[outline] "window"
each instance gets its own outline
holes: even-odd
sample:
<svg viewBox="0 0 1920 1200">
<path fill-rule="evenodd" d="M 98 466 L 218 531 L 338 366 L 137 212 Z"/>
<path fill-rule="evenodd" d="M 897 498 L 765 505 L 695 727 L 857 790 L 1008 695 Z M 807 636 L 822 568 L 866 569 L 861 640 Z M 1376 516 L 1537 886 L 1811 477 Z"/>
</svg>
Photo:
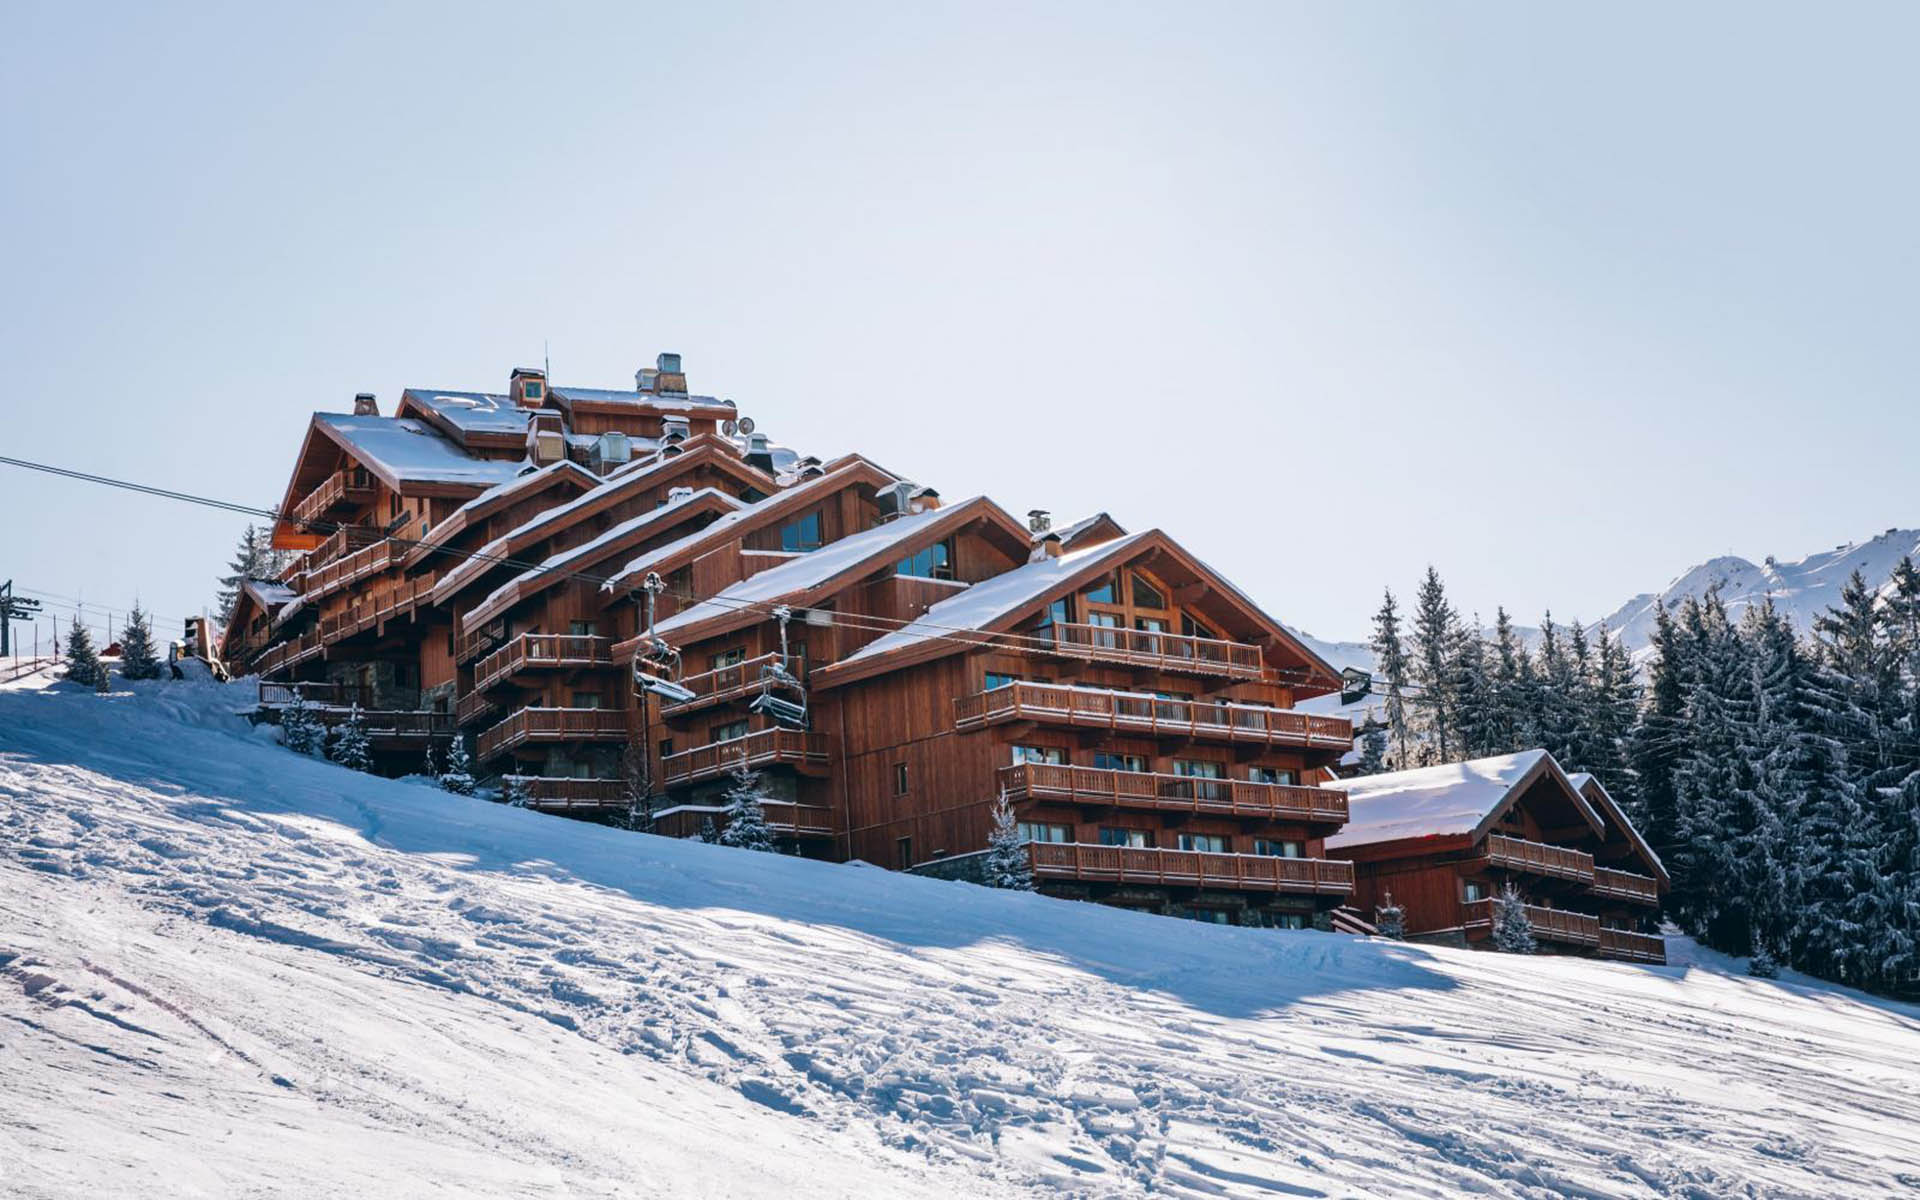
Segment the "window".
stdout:
<svg viewBox="0 0 1920 1200">
<path fill-rule="evenodd" d="M 903 870 L 913 866 L 913 860 L 912 837 L 903 837 L 896 840 L 896 858 L 897 868 Z"/>
<path fill-rule="evenodd" d="M 544 395 L 544 385 L 541 381 L 529 379 L 523 383 L 523 393 L 525 398 L 530 401 L 540 401 Z"/>
<path fill-rule="evenodd" d="M 1093 757 L 1093 766 L 1097 769 L 1137 773 L 1145 773 L 1148 769 L 1145 757 L 1140 755 L 1097 751 Z"/>
<path fill-rule="evenodd" d="M 893 764 L 893 789 L 895 795 L 905 795 L 909 790 L 909 772 L 908 765 L 903 762 Z"/>
<path fill-rule="evenodd" d="M 1169 630 L 1166 621 L 1160 618 L 1144 617 L 1136 617 L 1134 624 L 1135 629 L 1140 631 L 1158 633 L 1164 633 Z"/>
<path fill-rule="evenodd" d="M 578 709 L 602 709 L 602 693 L 595 691 L 574 691 L 571 695 L 571 707 Z"/>
<path fill-rule="evenodd" d="M 1249 768 L 1248 780 L 1258 783 L 1281 785 L 1297 785 L 1297 772 L 1291 769 L 1255 765 Z"/>
<path fill-rule="evenodd" d="M 666 578 L 669 593 L 684 600 L 689 600 L 693 598 L 691 575 L 691 566 L 679 568 L 671 572 Z"/>
<path fill-rule="evenodd" d="M 1009 686 L 1014 683 L 1022 681 L 1020 676 L 988 671 L 985 675 L 985 681 L 984 690 L 990 691 Z"/>
<path fill-rule="evenodd" d="M 1213 853 L 1228 853 L 1228 840 L 1225 836 L 1200 834 L 1180 833 L 1178 837 L 1179 850 Z"/>
<path fill-rule="evenodd" d="M 1110 576 L 1083 594 L 1085 599 L 1089 603 L 1116 605 L 1117 601 L 1113 580 Z"/>
<path fill-rule="evenodd" d="M 934 544 L 899 561 L 896 565 L 896 575 L 923 578 L 952 579 L 951 552 L 949 543 L 943 541 Z"/>
<path fill-rule="evenodd" d="M 1066 753 L 1062 748 L 1021 745 L 1010 746 L 1012 765 L 1030 763 L 1050 765 L 1066 765 Z"/>
<path fill-rule="evenodd" d="M 821 514 L 818 510 L 804 515 L 780 529 L 781 550 L 791 552 L 809 552 L 819 548 L 823 543 Z"/>
<path fill-rule="evenodd" d="M 1278 929 L 1293 930 L 1303 930 L 1309 927 L 1305 914 L 1295 913 L 1277 913 L 1270 916 L 1270 927 Z"/>
<path fill-rule="evenodd" d="M 1222 763 L 1202 760 L 1185 760 L 1177 759 L 1172 762 L 1173 774 L 1188 778 L 1225 779 L 1225 770 Z"/>
<path fill-rule="evenodd" d="M 657 747 L 658 756 L 664 759 L 670 756 L 674 753 L 674 740 L 670 738 L 659 740 Z"/>
<path fill-rule="evenodd" d="M 1481 900 L 1486 897 L 1486 889 L 1484 884 L 1476 881 L 1469 881 L 1464 884 L 1464 898 L 1469 903 Z"/>
<path fill-rule="evenodd" d="M 1213 640 L 1218 640 L 1218 634 L 1212 629 L 1189 616 L 1183 614 L 1181 620 L 1181 635 Z"/>
<path fill-rule="evenodd" d="M 709 656 L 709 670 L 717 670 L 742 663 L 745 659 L 746 653 L 744 647 L 735 647 Z"/>
<path fill-rule="evenodd" d="M 1161 610 L 1166 608 L 1166 602 L 1160 591 L 1139 574 L 1135 573 L 1131 577 L 1131 587 L 1133 606 L 1139 608 Z"/>
<path fill-rule="evenodd" d="M 1152 836 L 1150 831 L 1138 829 L 1103 827 L 1099 831 L 1099 840 L 1102 845 L 1123 847 L 1148 848 L 1152 847 Z"/>
<path fill-rule="evenodd" d="M 1068 598 L 1063 597 L 1052 602 L 1048 607 L 1045 624 L 1062 624 L 1071 623 L 1070 602 Z"/>
<path fill-rule="evenodd" d="M 746 737 L 749 731 L 748 723 L 745 718 L 711 727 L 709 734 L 709 744 L 721 743 Z"/>
<path fill-rule="evenodd" d="M 1289 858 L 1303 858 L 1303 843 L 1293 840 L 1281 840 L 1255 839 L 1253 845 L 1255 855 Z"/>
<path fill-rule="evenodd" d="M 1120 618 L 1113 614 L 1096 612 L 1088 614 L 1087 624 L 1096 628 L 1089 640 L 1093 646 L 1105 648 L 1116 648 L 1120 645 L 1118 635 L 1111 631 L 1119 626 Z"/>
<path fill-rule="evenodd" d="M 577 637 L 588 637 L 595 636 L 597 628 L 596 622 L 588 620 L 571 620 L 569 624 L 569 635 Z"/>
<path fill-rule="evenodd" d="M 1204 923 L 1210 923 L 1220 925 L 1227 925 L 1231 923 L 1228 912 L 1221 909 L 1200 908 L 1186 909 L 1186 914 L 1190 919 Z"/>
<path fill-rule="evenodd" d="M 1019 822 L 1017 826 L 1019 837 L 1025 842 L 1059 843 L 1063 844 L 1071 841 L 1071 831 L 1067 825 L 1029 822 Z"/>
</svg>

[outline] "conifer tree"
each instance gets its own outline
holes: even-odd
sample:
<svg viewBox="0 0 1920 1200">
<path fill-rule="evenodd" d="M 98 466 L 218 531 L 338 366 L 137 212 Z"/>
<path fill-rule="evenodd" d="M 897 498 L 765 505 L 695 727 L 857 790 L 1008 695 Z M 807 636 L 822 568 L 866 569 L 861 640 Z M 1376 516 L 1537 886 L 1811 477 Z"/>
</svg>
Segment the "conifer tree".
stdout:
<svg viewBox="0 0 1920 1200">
<path fill-rule="evenodd" d="M 1387 726 L 1369 712 L 1363 720 L 1358 737 L 1360 757 L 1351 774 L 1357 776 L 1380 774 L 1386 770 L 1387 739 L 1386 734 Z"/>
<path fill-rule="evenodd" d="M 719 834 L 710 816 L 702 819 L 698 834 L 699 840 L 706 844 L 717 844 L 719 840 Z"/>
<path fill-rule="evenodd" d="M 159 678 L 162 672 L 162 664 L 156 649 L 149 618 L 136 599 L 121 635 L 122 654 L 120 672 L 124 679 L 141 680 Z"/>
<path fill-rule="evenodd" d="M 421 774 L 427 778 L 438 781 L 440 773 L 435 746 L 430 736 L 425 747 Z"/>
<path fill-rule="evenodd" d="M 1511 883 L 1506 883 L 1493 904 L 1494 915 L 1491 937 L 1495 949 L 1505 953 L 1534 954 L 1537 948 L 1531 921 L 1527 913 L 1524 899 Z"/>
<path fill-rule="evenodd" d="M 1034 887 L 1030 858 L 1025 840 L 1021 836 L 1007 792 L 1003 788 L 995 800 L 991 813 L 991 825 L 984 868 L 985 882 L 992 887 L 1010 890 L 1031 891 Z"/>
<path fill-rule="evenodd" d="M 1405 693 L 1408 681 L 1409 663 L 1402 637 L 1399 613 L 1391 590 L 1386 590 L 1381 608 L 1375 617 L 1371 646 L 1375 656 L 1376 671 L 1382 687 L 1382 705 L 1387 741 L 1387 761 L 1390 768 L 1399 769 L 1412 765 L 1411 735 Z"/>
<path fill-rule="evenodd" d="M 1677 842 L 1677 818 L 1673 778 L 1688 735 L 1684 722 L 1688 670 L 1681 636 L 1670 612 L 1664 605 L 1657 607 L 1645 702 L 1629 738 L 1628 755 L 1635 786 L 1627 800 L 1629 816 L 1658 854 L 1667 855 Z"/>
<path fill-rule="evenodd" d="M 1446 598 L 1444 586 L 1436 570 L 1430 564 L 1417 593 L 1411 633 L 1410 673 L 1412 682 L 1421 690 L 1417 727 L 1430 744 L 1426 748 L 1426 761 L 1449 762 L 1459 756 L 1460 746 L 1457 724 L 1454 664 L 1460 639 L 1458 616 Z"/>
<path fill-rule="evenodd" d="M 95 687 L 106 671 L 94 647 L 90 631 L 81 616 L 77 613 L 70 624 L 66 645 L 67 665 L 66 678 L 83 686 Z"/>
<path fill-rule="evenodd" d="M 747 765 L 744 754 L 730 772 L 731 782 L 725 794 L 728 821 L 718 838 L 720 844 L 736 848 L 769 852 L 775 849 L 773 836 L 766 820 L 762 779 Z"/>
<path fill-rule="evenodd" d="M 1450 655 L 1449 674 L 1459 758 L 1468 759 L 1499 753 L 1493 683 L 1486 654 L 1486 644 L 1478 632 L 1477 614 L 1471 628 L 1456 622 L 1454 646 Z"/>
<path fill-rule="evenodd" d="M 1545 748 L 1564 764 L 1574 761 L 1573 744 L 1577 736 L 1575 706 L 1580 690 L 1573 665 L 1559 630 L 1548 611 L 1543 618 L 1536 676 L 1530 689 L 1528 708 L 1532 714 L 1531 741 Z"/>
<path fill-rule="evenodd" d="M 1502 754 L 1515 752 L 1528 747 L 1530 667 L 1526 650 L 1515 633 L 1509 614 L 1503 606 L 1497 609 L 1490 669 L 1486 754 Z"/>
<path fill-rule="evenodd" d="M 1375 907 L 1375 926 L 1379 936 L 1395 940 L 1405 940 L 1405 913 L 1403 907 L 1394 903 L 1390 891 L 1385 894 L 1382 904 Z"/>
<path fill-rule="evenodd" d="M 457 795 L 472 796 L 476 789 L 476 781 L 472 773 L 472 760 L 466 744 L 465 734 L 456 733 L 452 739 L 445 768 L 438 777 L 443 790 Z"/>
<path fill-rule="evenodd" d="M 281 709 L 281 739 L 284 746 L 295 753 L 310 756 L 317 748 L 322 731 L 305 700 L 302 691 L 296 685 L 291 700 Z"/>
<path fill-rule="evenodd" d="M 502 801 L 508 806 L 518 808 L 529 808 L 532 800 L 531 786 L 525 777 L 514 775 L 507 775 L 504 780 L 502 790 Z"/>
<path fill-rule="evenodd" d="M 241 590 L 249 580 L 273 578 L 276 564 L 267 530 L 249 523 L 242 534 L 226 575 L 220 577 L 215 606 L 223 626 L 229 621 Z"/>
<path fill-rule="evenodd" d="M 1621 803 L 1631 809 L 1636 805 L 1637 789 L 1629 760 L 1630 743 L 1639 701 L 1639 691 L 1630 656 L 1619 639 L 1603 625 L 1598 629 L 1598 646 L 1590 695 L 1594 761 L 1589 768 Z"/>
<path fill-rule="evenodd" d="M 347 720 L 334 728 L 330 737 L 329 757 L 334 763 L 355 771 L 370 771 L 372 764 L 370 741 L 361 709 L 356 701 L 351 707 Z"/>
</svg>

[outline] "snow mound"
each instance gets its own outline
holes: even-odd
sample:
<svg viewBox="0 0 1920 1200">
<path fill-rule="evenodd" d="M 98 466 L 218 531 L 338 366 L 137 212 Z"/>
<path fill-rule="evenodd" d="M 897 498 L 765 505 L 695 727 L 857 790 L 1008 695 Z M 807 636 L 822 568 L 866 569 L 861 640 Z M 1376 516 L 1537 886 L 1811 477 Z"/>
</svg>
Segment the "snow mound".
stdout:
<svg viewBox="0 0 1920 1200">
<path fill-rule="evenodd" d="M 1881 1195 L 1920 1187 L 1920 1011 L 1791 976 L 1764 983 L 1678 941 L 1670 968 L 1498 956 L 1316 934 L 1209 927 L 1019 894 L 599 829 L 295 758 L 233 715 L 246 685 L 141 683 L 107 697 L 33 679 L 0 689 L 0 1185 L 7 1195 L 349 1194 L 806 1196 Z"/>
</svg>

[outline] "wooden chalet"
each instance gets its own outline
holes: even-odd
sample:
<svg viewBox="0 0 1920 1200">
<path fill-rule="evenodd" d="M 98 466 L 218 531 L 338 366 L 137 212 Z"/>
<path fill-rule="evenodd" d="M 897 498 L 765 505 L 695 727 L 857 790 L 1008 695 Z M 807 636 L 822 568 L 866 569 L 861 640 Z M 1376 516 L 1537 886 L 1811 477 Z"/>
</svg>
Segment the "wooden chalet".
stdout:
<svg viewBox="0 0 1920 1200">
<path fill-rule="evenodd" d="M 1670 882 L 1660 862 L 1598 781 L 1587 775 L 1569 777 L 1545 749 L 1339 781 L 1351 807 L 1348 825 L 1327 840 L 1328 853 L 1352 863 L 1356 871 L 1355 905 L 1367 914 L 1390 899 L 1403 909 L 1409 938 L 1467 945 L 1484 945 L 1491 936 L 1495 900 L 1510 883 L 1524 899 L 1539 944 L 1545 952 L 1590 954 L 1636 962 L 1665 963 L 1664 940 L 1657 934 L 1657 907 Z"/>
</svg>

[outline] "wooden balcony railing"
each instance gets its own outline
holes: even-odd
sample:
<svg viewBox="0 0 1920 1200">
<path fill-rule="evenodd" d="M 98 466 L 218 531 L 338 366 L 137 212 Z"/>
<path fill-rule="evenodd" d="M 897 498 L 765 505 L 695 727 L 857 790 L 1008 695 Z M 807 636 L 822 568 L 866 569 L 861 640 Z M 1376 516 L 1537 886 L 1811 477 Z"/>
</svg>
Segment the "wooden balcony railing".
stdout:
<svg viewBox="0 0 1920 1200">
<path fill-rule="evenodd" d="M 621 780 L 556 777 L 508 776 L 527 785 L 530 797 L 529 806 L 545 810 L 595 810 L 627 807 L 625 784 Z"/>
<path fill-rule="evenodd" d="M 371 527 L 353 525 L 340 528 L 307 553 L 303 566 L 310 576 L 315 569 L 342 556 L 384 540 L 385 536 L 382 530 Z"/>
<path fill-rule="evenodd" d="M 305 577 L 302 598 L 309 603 L 344 587 L 384 571 L 402 556 L 403 548 L 399 543 L 383 539 L 331 560 L 324 565 L 309 569 Z"/>
<path fill-rule="evenodd" d="M 628 732 L 623 710 L 525 707 L 515 711 L 479 735 L 475 752 L 483 761 L 528 742 L 624 741 Z"/>
<path fill-rule="evenodd" d="M 1599 897 L 1624 900 L 1634 903 L 1657 906 L 1660 901 L 1658 882 L 1650 876 L 1596 866 L 1593 873 L 1592 893 Z"/>
<path fill-rule="evenodd" d="M 356 684 L 328 682 L 301 682 L 293 683 L 273 682 L 262 679 L 258 684 L 259 703 L 261 707 L 280 707 L 292 701 L 295 691 L 310 705 L 347 707 L 357 703 L 364 709 L 372 708 L 372 688 Z"/>
<path fill-rule="evenodd" d="M 459 697 L 455 707 L 456 720 L 459 725 L 464 726 L 473 724 L 499 709 L 499 705 L 492 694 L 475 690 Z"/>
<path fill-rule="evenodd" d="M 1590 882 L 1594 879 L 1594 863 L 1590 854 L 1562 847 L 1495 834 L 1487 837 L 1484 844 L 1486 865 L 1492 868 L 1520 871 L 1549 877 Z"/>
<path fill-rule="evenodd" d="M 1240 743 L 1345 750 L 1352 747 L 1353 734 L 1350 720 L 1262 706 L 1218 701 L 1167 700 L 1154 695 L 1030 682 L 1018 682 L 955 700 L 957 728 L 964 730 L 1013 720 L 1033 720 L 1147 735 L 1213 739 Z"/>
<path fill-rule="evenodd" d="M 1601 933 L 1598 918 L 1590 915 L 1528 904 L 1523 906 L 1533 928 L 1534 937 L 1539 940 L 1593 947 L 1599 946 Z M 1468 929 L 1491 928 L 1495 913 L 1493 897 L 1465 903 L 1465 924 Z"/>
<path fill-rule="evenodd" d="M 431 573 L 426 573 L 374 590 L 345 609 L 322 618 L 317 631 L 323 645 L 331 645 L 430 604 L 435 576 Z"/>
<path fill-rule="evenodd" d="M 1266 820 L 1340 825 L 1348 821 L 1348 796 L 1342 791 L 1323 788 L 1034 763 L 1026 763 L 1000 769 L 999 782 L 1011 798 L 1061 801 Z"/>
<path fill-rule="evenodd" d="M 475 668 L 475 689 L 484 690 L 510 681 L 523 671 L 611 666 L 611 639 L 596 636 L 535 633 L 523 633 L 483 658 Z"/>
<path fill-rule="evenodd" d="M 1051 642 L 1051 648 L 1043 651 L 1065 656 L 1154 668 L 1165 671 L 1216 675 L 1251 679 L 1260 677 L 1264 670 L 1261 649 L 1253 645 L 1199 637 L 1084 624 L 1054 623 L 1040 630 L 1037 636 Z"/>
<path fill-rule="evenodd" d="M 825 734 L 785 729 L 767 729 L 751 733 L 744 737 L 698 747 L 668 756 L 662 760 L 662 775 L 666 786 L 677 786 L 724 775 L 743 761 L 750 767 L 773 763 L 803 766 L 825 764 L 828 760 L 828 744 Z"/>
<path fill-rule="evenodd" d="M 252 665 L 252 671 L 259 676 L 267 677 L 319 655 L 324 648 L 318 630 L 313 630 L 297 638 L 275 644 L 262 653 Z"/>
<path fill-rule="evenodd" d="M 370 503 L 375 499 L 375 489 L 372 474 L 363 468 L 354 467 L 337 471 L 328 477 L 304 498 L 295 505 L 291 515 L 296 522 L 307 523 L 322 520 L 338 508 Z"/>
<path fill-rule="evenodd" d="M 1631 931 L 1602 928 L 1599 932 L 1599 952 L 1603 957 L 1663 965 L 1667 962 L 1665 941 L 1664 937 Z"/>
<path fill-rule="evenodd" d="M 454 656 L 456 663 L 465 663 L 505 644 L 508 639 L 499 629 L 489 626 L 456 636 Z"/>
<path fill-rule="evenodd" d="M 834 834 L 830 811 L 825 807 L 780 800 L 763 800 L 768 828 L 777 835 L 805 838 L 829 838 Z M 671 805 L 655 811 L 650 831 L 668 837 L 689 838 L 700 835 L 703 825 L 710 822 L 717 827 L 724 827 L 727 809 L 724 805 L 690 805 Z"/>
<path fill-rule="evenodd" d="M 1344 861 L 1110 846 L 1082 843 L 1035 843 L 1028 843 L 1032 866 L 1036 878 L 1132 884 L 1179 886 L 1345 896 L 1353 891 L 1354 865 Z"/>
<path fill-rule="evenodd" d="M 763 673 L 767 667 L 779 661 L 781 657 L 778 653 L 770 653 L 679 680 L 681 685 L 696 693 L 696 698 L 682 703 L 665 705 L 661 710 L 663 718 L 677 716 L 759 691 L 763 685 Z M 793 668 L 804 675 L 804 659 Z"/>
</svg>

